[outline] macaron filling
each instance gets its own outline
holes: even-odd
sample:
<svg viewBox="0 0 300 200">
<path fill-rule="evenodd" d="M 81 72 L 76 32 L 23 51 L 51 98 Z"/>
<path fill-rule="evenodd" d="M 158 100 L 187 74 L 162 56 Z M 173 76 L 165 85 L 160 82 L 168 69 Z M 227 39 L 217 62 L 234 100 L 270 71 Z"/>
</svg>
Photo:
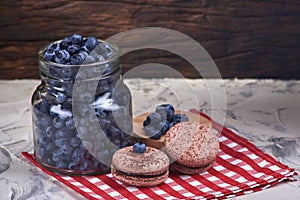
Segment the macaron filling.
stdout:
<svg viewBox="0 0 300 200">
<path fill-rule="evenodd" d="M 202 165 L 195 167 L 187 166 L 179 163 L 175 161 L 174 164 L 187 168 L 192 169 L 199 169 L 207 167 L 212 163 L 204 164 L 206 165 Z"/>
<path fill-rule="evenodd" d="M 143 178 L 151 178 L 160 177 L 166 174 L 167 173 L 169 172 L 167 170 L 161 173 L 157 174 L 149 175 L 141 174 L 137 174 L 125 172 L 119 170 L 115 170 L 118 174 L 132 177 Z"/>
</svg>

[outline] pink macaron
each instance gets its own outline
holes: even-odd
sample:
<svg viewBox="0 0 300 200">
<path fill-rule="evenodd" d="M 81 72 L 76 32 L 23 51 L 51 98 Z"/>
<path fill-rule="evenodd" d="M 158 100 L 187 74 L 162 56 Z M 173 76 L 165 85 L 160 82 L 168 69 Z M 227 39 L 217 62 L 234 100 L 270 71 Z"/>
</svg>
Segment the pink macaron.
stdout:
<svg viewBox="0 0 300 200">
<path fill-rule="evenodd" d="M 191 122 L 182 122 L 175 125 L 169 129 L 165 136 L 165 149 L 170 158 L 171 162 L 171 169 L 184 174 L 194 174 L 201 173 L 209 169 L 213 164 L 215 160 L 219 150 L 219 143 L 218 138 L 213 132 L 211 126 L 203 123 L 195 122 L 189 121 Z"/>
</svg>

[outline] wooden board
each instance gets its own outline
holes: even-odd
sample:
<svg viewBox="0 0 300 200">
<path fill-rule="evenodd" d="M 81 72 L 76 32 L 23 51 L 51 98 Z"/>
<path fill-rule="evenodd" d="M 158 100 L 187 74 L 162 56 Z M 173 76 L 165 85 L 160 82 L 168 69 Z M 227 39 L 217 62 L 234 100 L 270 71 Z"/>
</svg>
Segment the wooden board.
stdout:
<svg viewBox="0 0 300 200">
<path fill-rule="evenodd" d="M 150 139 L 149 138 L 145 133 L 143 126 L 143 122 L 146 118 L 149 113 L 143 113 L 143 114 L 136 116 L 133 120 L 133 130 L 134 136 L 136 140 L 139 140 L 146 144 L 148 146 L 154 147 L 160 149 L 164 147 L 164 134 L 160 139 L 156 140 Z M 189 121 L 194 121 L 206 124 L 209 126 L 211 126 L 211 124 L 209 120 L 198 114 L 190 112 L 182 111 L 177 111 L 174 113 L 179 113 L 188 115 Z"/>
<path fill-rule="evenodd" d="M 198 0 L 192 1 L 178 0 L 174 1 L 152 0 L 139 1 L 127 0 L 99 1 L 78 1 L 64 0 L 42 1 L 27 0 L 21 1 L 2 0 L 0 8 L 0 79 L 27 78 L 38 78 L 37 53 L 38 49 L 50 42 L 74 33 L 85 35 L 94 35 L 102 39 L 106 38 L 126 30 L 138 27 L 163 27 L 179 31 L 191 37 L 201 44 L 213 58 L 224 78 L 233 78 L 234 77 L 300 79 L 300 0 L 266 0 L 258 1 L 246 0 L 242 1 L 230 0 L 219 1 Z M 147 63 L 161 63 L 172 67 L 188 78 L 196 78 L 201 77 L 184 59 L 170 53 L 160 50 L 145 49 L 141 51 L 133 52 L 123 56 L 124 73 L 136 66 Z M 149 69 L 142 74 L 136 74 L 137 77 L 148 75 L 159 77 L 166 74 Z"/>
</svg>

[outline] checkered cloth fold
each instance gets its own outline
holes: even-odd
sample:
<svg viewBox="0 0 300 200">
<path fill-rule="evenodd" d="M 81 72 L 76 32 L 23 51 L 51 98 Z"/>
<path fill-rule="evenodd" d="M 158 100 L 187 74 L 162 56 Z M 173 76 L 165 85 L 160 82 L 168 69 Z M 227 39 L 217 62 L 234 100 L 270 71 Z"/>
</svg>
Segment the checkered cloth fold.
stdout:
<svg viewBox="0 0 300 200">
<path fill-rule="evenodd" d="M 27 159 L 47 173 L 82 195 L 89 199 L 183 199 L 220 199 L 233 197 L 263 190 L 276 184 L 283 181 L 293 181 L 293 176 L 297 175 L 295 170 L 277 161 L 269 155 L 263 152 L 245 139 L 239 136 L 227 128 L 222 126 L 209 118 L 208 116 L 195 110 L 190 110 L 211 120 L 214 130 L 218 132 L 220 145 L 220 150 L 213 166 L 206 172 L 194 175 L 181 175 L 171 172 L 168 179 L 163 183 L 154 187 L 134 187 L 126 185 L 114 179 L 111 174 L 107 174 L 94 176 L 68 176 L 56 174 L 41 167 L 35 160 L 34 155 L 24 152 L 22 153 Z"/>
</svg>

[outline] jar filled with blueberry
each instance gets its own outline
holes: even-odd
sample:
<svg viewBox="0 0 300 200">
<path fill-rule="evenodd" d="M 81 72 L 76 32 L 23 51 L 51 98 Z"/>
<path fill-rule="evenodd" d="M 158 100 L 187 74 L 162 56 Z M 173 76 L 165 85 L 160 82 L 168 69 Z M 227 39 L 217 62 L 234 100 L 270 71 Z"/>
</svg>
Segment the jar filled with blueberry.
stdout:
<svg viewBox="0 0 300 200">
<path fill-rule="evenodd" d="M 121 67 L 117 48 L 112 45 L 93 36 L 85 37 L 78 34 L 74 34 L 61 40 L 52 43 L 42 48 L 38 54 L 39 68 L 39 72 L 41 79 L 41 83 L 36 89 L 32 97 L 32 104 L 34 151 L 36 159 L 43 167 L 56 172 L 67 174 L 87 175 L 92 174 L 100 174 L 109 172 L 113 153 L 120 148 L 132 145 L 132 119 L 131 96 L 130 92 L 122 80 Z"/>
</svg>

